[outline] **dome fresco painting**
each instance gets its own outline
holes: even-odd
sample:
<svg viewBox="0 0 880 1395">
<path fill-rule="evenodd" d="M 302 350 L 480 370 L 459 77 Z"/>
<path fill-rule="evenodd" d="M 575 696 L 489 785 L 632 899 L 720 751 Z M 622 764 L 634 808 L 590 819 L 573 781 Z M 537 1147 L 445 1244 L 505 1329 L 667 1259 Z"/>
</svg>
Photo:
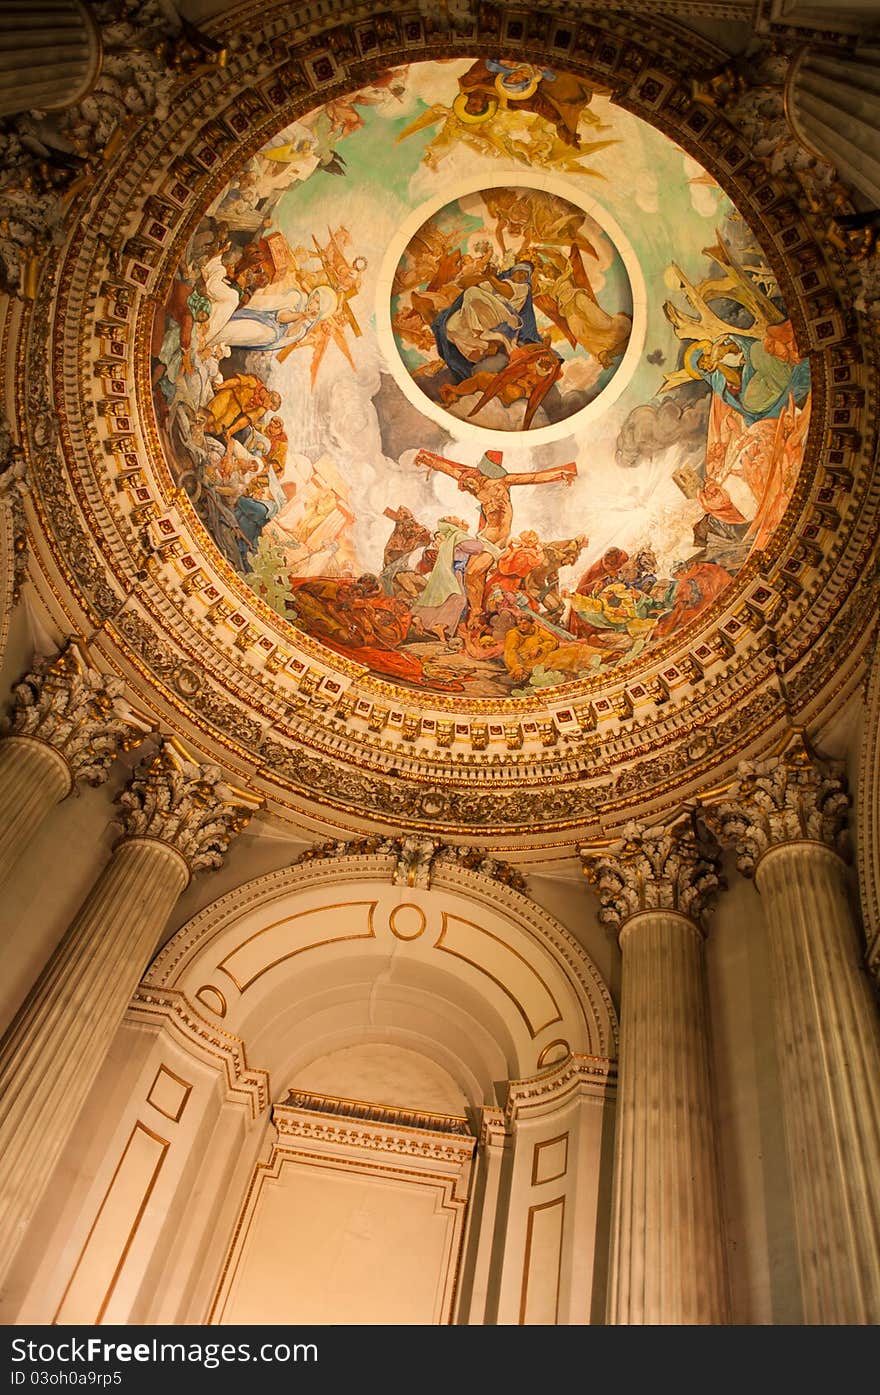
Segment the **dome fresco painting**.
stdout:
<svg viewBox="0 0 880 1395">
<path fill-rule="evenodd" d="M 371 674 L 409 688 L 473 698 L 530 697 L 620 666 L 681 633 L 724 592 L 749 557 L 764 548 L 785 512 L 804 453 L 811 384 L 770 264 L 740 215 L 715 181 L 667 137 L 566 72 L 481 58 L 417 63 L 391 70 L 357 94 L 335 98 L 277 133 L 214 198 L 194 230 L 155 323 L 152 378 L 156 416 L 172 472 L 226 563 L 284 620 Z"/>
</svg>

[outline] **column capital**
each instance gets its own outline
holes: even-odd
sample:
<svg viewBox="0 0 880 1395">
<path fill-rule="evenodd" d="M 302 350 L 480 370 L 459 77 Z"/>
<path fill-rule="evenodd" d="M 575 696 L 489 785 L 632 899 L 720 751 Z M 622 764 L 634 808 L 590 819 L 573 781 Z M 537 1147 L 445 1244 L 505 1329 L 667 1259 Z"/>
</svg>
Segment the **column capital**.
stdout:
<svg viewBox="0 0 880 1395">
<path fill-rule="evenodd" d="M 619 931 L 626 921 L 639 912 L 649 910 L 666 910 L 680 913 L 702 928 L 724 882 L 720 869 L 720 847 L 697 809 L 671 825 L 647 826 L 632 822 L 624 827 L 621 839 L 606 845 L 582 845 L 579 850 L 585 874 L 598 893 L 601 905 L 599 919 Z"/>
<path fill-rule="evenodd" d="M 124 685 L 120 679 L 99 672 L 93 665 L 84 644 L 71 639 L 57 655 L 35 661 L 33 669 L 13 688 L 14 706 L 12 713 L 0 722 L 0 732 L 5 738 L 25 737 L 41 741 L 56 750 L 68 764 L 73 780 L 80 779 L 96 787 L 107 780 L 111 764 L 118 755 L 139 744 L 149 727 L 133 713 L 123 697 Z"/>
<path fill-rule="evenodd" d="M 263 801 L 225 783 L 220 768 L 214 765 L 197 763 L 175 740 L 163 740 L 159 748 L 140 762 L 126 787 L 117 797 L 125 838 L 152 838 L 170 845 L 183 857 L 192 873 L 219 868 L 232 839 L 245 828 Z"/>
<path fill-rule="evenodd" d="M 739 871 L 751 877 L 759 860 L 772 847 L 799 841 L 820 842 L 842 856 L 847 850 L 847 820 L 850 801 L 841 766 L 817 756 L 802 733 L 798 732 L 781 752 L 760 761 L 740 763 L 734 798 L 721 804 L 716 812 L 723 839 L 735 847 Z"/>
</svg>

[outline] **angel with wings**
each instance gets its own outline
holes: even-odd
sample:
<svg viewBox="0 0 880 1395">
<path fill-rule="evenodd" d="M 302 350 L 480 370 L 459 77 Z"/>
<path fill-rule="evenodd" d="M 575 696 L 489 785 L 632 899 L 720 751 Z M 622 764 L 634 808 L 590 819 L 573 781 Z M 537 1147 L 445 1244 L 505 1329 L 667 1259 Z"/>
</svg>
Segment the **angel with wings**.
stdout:
<svg viewBox="0 0 880 1395">
<path fill-rule="evenodd" d="M 534 304 L 559 330 L 573 348 L 579 347 L 595 357 L 603 368 L 609 368 L 624 352 L 632 331 L 632 317 L 623 311 L 610 314 L 599 304 L 588 275 L 580 246 L 572 244 L 567 255 L 554 247 L 543 247 L 536 271 Z"/>
<path fill-rule="evenodd" d="M 693 313 L 687 313 L 668 300 L 663 310 L 679 339 L 687 342 L 681 369 L 665 377 L 662 392 L 688 382 L 703 379 L 723 402 L 738 412 L 747 424 L 778 416 L 785 410 L 790 396 L 801 407 L 810 392 L 809 362 L 800 356 L 790 320 L 751 278 L 719 233 L 717 244 L 704 250 L 719 266 L 720 272 L 694 285 L 677 265 L 672 268 Z M 746 326 L 725 320 L 712 306 L 728 300 L 746 310 L 750 322 Z"/>
</svg>

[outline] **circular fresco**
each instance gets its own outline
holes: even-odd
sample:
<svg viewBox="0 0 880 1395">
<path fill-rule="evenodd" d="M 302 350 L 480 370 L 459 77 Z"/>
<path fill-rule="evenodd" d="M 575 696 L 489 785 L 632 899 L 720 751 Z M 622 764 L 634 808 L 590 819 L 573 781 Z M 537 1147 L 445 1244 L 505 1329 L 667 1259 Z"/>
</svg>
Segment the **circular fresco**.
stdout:
<svg viewBox="0 0 880 1395">
<path fill-rule="evenodd" d="M 527 432 L 566 422 L 596 400 L 619 370 L 633 330 L 633 293 L 624 262 L 609 235 L 589 213 L 549 189 L 518 184 L 484 189 L 460 196 L 424 220 L 409 239 L 393 273 L 390 307 L 394 340 L 407 373 L 427 400 L 458 419 L 492 431 Z"/>
<path fill-rule="evenodd" d="M 725 593 L 748 558 L 768 545 L 793 493 L 809 422 L 810 378 L 771 267 L 747 225 L 716 182 L 671 140 L 569 73 L 483 58 L 409 64 L 296 120 L 251 157 L 213 200 L 191 234 L 154 326 L 152 383 L 158 425 L 175 481 L 189 498 L 212 550 L 285 621 L 362 671 L 412 689 L 477 698 L 528 698 L 620 668 L 653 647 L 679 639 Z"/>
</svg>

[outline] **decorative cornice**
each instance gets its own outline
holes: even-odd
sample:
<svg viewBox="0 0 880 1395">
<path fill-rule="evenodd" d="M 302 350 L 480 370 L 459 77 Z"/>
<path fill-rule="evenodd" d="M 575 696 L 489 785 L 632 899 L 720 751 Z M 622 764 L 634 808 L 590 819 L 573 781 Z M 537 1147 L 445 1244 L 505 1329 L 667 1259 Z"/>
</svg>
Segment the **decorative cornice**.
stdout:
<svg viewBox="0 0 880 1395">
<path fill-rule="evenodd" d="M 230 1096 L 247 1103 L 253 1118 L 258 1118 L 269 1105 L 269 1076 L 264 1070 L 249 1067 L 243 1042 L 240 1038 L 205 1020 L 189 1002 L 182 992 L 144 982 L 138 988 L 127 1010 L 127 1018 L 153 1026 L 166 1026 L 184 1047 L 217 1068 L 218 1063 L 223 1068 Z"/>
<path fill-rule="evenodd" d="M 536 1112 L 544 1112 L 548 1107 L 557 1107 L 578 1095 L 601 1101 L 613 1098 L 616 1092 L 617 1070 L 616 1063 L 607 1059 L 573 1053 L 558 1065 L 534 1077 L 510 1083 L 504 1110 L 504 1118 L 509 1129 L 516 1121 Z"/>
<path fill-rule="evenodd" d="M 176 741 L 163 740 L 159 749 L 142 760 L 125 789 L 117 797 L 125 837 L 154 838 L 169 844 L 183 857 L 192 872 L 220 868 L 232 838 L 245 828 L 261 804 L 260 800 L 227 785 L 218 766 L 198 764 Z"/>
<path fill-rule="evenodd" d="M 619 931 L 627 920 L 641 911 L 654 910 L 678 911 L 701 928 L 725 883 L 721 871 L 721 851 L 701 812 L 696 809 L 672 826 L 647 827 L 633 822 L 624 827 L 622 839 L 602 848 L 584 844 L 579 849 L 585 874 L 596 890 L 600 901 L 599 920 Z"/>
<path fill-rule="evenodd" d="M 115 758 L 140 743 L 150 726 L 133 712 L 123 697 L 124 686 L 120 679 L 100 673 L 92 664 L 86 647 L 77 640 L 70 640 L 62 651 L 53 657 L 37 660 L 32 671 L 13 688 L 14 706 L 12 714 L 0 721 L 0 729 L 5 737 L 26 737 L 44 742 L 62 754 L 74 777 L 94 786 L 104 783 Z"/>
<path fill-rule="evenodd" d="M 481 1150 L 496 1147 L 503 1147 L 509 1136 L 504 1112 L 501 1108 L 494 1106 L 483 1106 L 480 1116 L 479 1146 Z"/>
<path fill-rule="evenodd" d="M 300 1140 L 339 1147 L 354 1147 L 363 1150 L 428 1159 L 460 1167 L 472 1157 L 477 1142 L 472 1134 L 460 1135 L 419 1126 L 414 1127 L 362 1118 L 342 1117 L 335 1113 L 313 1113 L 311 1109 L 285 1105 L 274 1105 L 272 1118 L 279 1135 L 279 1147 L 283 1148 L 288 1141 Z"/>
<path fill-rule="evenodd" d="M 299 1089 L 291 1088 L 281 1106 L 343 1118 L 412 1129 L 421 1129 L 444 1134 L 458 1135 L 472 1139 L 473 1133 L 466 1118 L 413 1110 L 320 1094 Z"/>
<path fill-rule="evenodd" d="M 740 763 L 734 797 L 721 804 L 715 814 L 724 841 L 735 846 L 738 867 L 747 877 L 752 875 L 761 856 L 773 846 L 804 840 L 823 843 L 843 857 L 848 853 L 847 824 L 850 801 L 841 764 L 818 757 L 802 732 L 796 732 L 782 751 L 766 760 Z"/>
</svg>

